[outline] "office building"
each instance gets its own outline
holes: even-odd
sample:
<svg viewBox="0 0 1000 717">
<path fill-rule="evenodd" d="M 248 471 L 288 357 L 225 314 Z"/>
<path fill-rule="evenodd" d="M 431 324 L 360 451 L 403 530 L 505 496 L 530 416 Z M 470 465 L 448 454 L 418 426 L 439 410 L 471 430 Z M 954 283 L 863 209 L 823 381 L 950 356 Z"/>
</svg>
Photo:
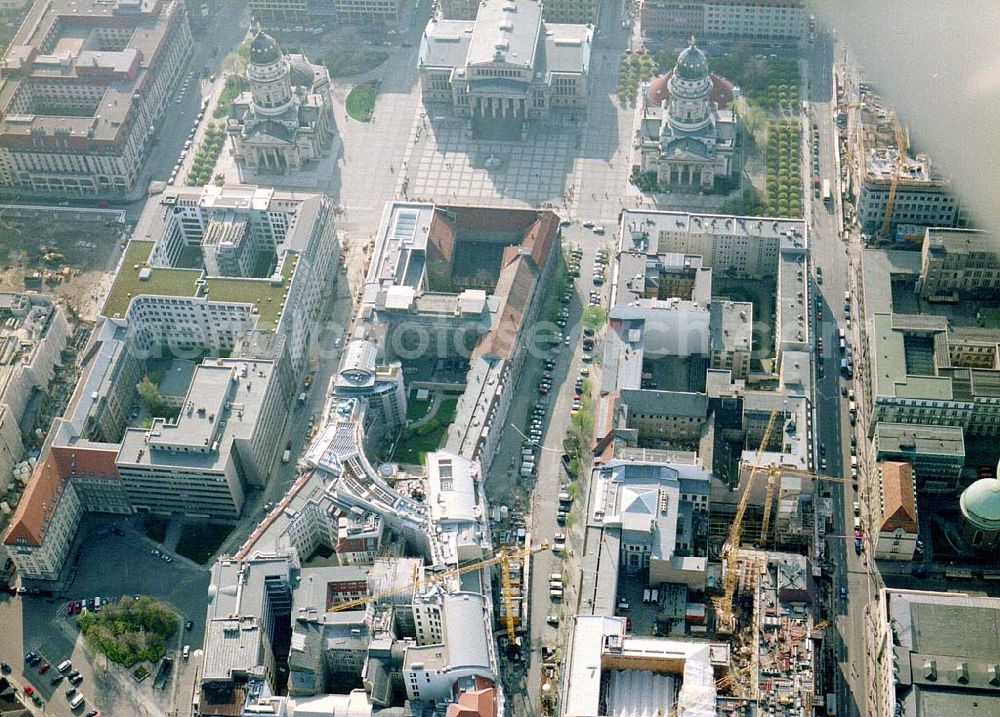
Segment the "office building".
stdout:
<svg viewBox="0 0 1000 717">
<path fill-rule="evenodd" d="M 805 39 L 809 31 L 809 11 L 802 0 L 641 0 L 639 11 L 642 32 L 647 35 L 690 36 L 757 42 L 785 41 L 795 43 Z"/>
<path fill-rule="evenodd" d="M 241 513 L 247 487 L 264 487 L 278 453 L 288 406 L 278 387 L 273 363 L 254 360 L 208 359 L 195 370 L 178 418 L 174 422 L 155 417 L 150 428 L 131 428 L 126 430 L 116 461 L 123 482 L 135 510 L 157 512 L 179 512 L 198 517 L 235 520 Z"/>
<path fill-rule="evenodd" d="M 4 541 L 8 553 L 23 578 L 42 580 L 54 579 L 59 576 L 82 512 L 82 507 L 76 492 L 62 473 L 55 457 L 51 455 L 39 463 L 28 487 L 23 494 Z"/>
<path fill-rule="evenodd" d="M 869 320 L 868 346 L 862 346 L 867 373 L 862 375 L 867 405 L 872 406 L 869 434 L 878 422 L 905 423 L 933 426 L 961 427 L 967 436 L 992 436 L 1000 432 L 1000 356 L 997 332 L 993 330 L 951 326 L 945 317 L 929 315 L 876 313 Z"/>
<path fill-rule="evenodd" d="M 0 294 L 0 491 L 6 491 L 13 474 L 13 467 L 25 458 L 20 423 L 24 418 L 33 394 L 37 390 L 47 390 L 55 370 L 62 362 L 61 353 L 66 344 L 71 332 L 63 311 L 44 294 Z"/>
<path fill-rule="evenodd" d="M 622 216 L 617 268 L 613 274 L 608 329 L 605 335 L 601 393 L 595 415 L 596 452 L 609 457 L 624 446 L 710 454 L 723 402 L 733 421 L 727 428 L 742 430 L 751 459 L 773 411 L 782 419 L 766 450 L 767 462 L 787 468 L 809 471 L 812 458 L 808 430 L 810 417 L 812 353 L 806 261 L 807 238 L 803 221 L 626 209 Z M 750 364 L 754 320 L 752 303 L 713 296 L 713 278 L 722 277 L 773 283 L 776 299 L 773 337 L 776 362 L 768 375 L 776 390 L 755 390 Z"/>
<path fill-rule="evenodd" d="M 738 135 L 736 118 L 732 111 L 724 108 L 715 98 L 722 94 L 732 99 L 733 86 L 720 78 L 710 75 L 705 55 L 693 42 L 680 53 L 672 72 L 651 81 L 643 90 L 644 98 L 639 101 L 637 113 L 637 136 L 638 170 L 643 173 L 655 172 L 658 185 L 676 190 L 698 191 L 713 187 L 716 179 L 727 178 L 737 171 L 733 158 Z"/>
<path fill-rule="evenodd" d="M 874 465 L 875 484 L 869 494 L 877 496 L 877 500 L 869 503 L 869 537 L 874 546 L 875 558 L 885 560 L 912 560 L 919 534 L 914 468 L 909 463 L 883 460 Z"/>
<path fill-rule="evenodd" d="M 956 303 L 964 299 L 985 299 L 993 297 L 1000 288 L 1000 260 L 998 260 L 996 242 L 989 234 L 978 230 L 934 228 L 929 227 L 925 231 L 922 247 L 920 274 L 920 293 L 922 298 L 934 302 Z"/>
<path fill-rule="evenodd" d="M 33 5 L 0 61 L 0 187 L 21 195 L 35 193 L 46 196 L 125 196 L 139 185 L 144 163 L 192 50 L 192 40 L 184 4 L 176 0 L 117 1 L 111 2 L 58 0 Z"/>
<path fill-rule="evenodd" d="M 281 378 L 288 393 L 304 371 L 311 327 L 332 287 L 340 255 L 332 204 L 326 196 L 286 192 L 257 186 L 229 185 L 198 188 L 172 188 L 149 199 L 125 252 L 100 314 L 126 329 L 137 351 L 166 353 L 168 349 L 219 351 L 276 360 L 279 373 L 292 372 L 293 380 Z"/>
<path fill-rule="evenodd" d="M 474 135 L 486 138 L 512 139 L 521 138 L 525 120 L 544 120 L 556 109 L 582 110 L 586 107 L 593 35 L 593 28 L 583 25 L 545 23 L 542 18 L 541 0 L 484 0 L 475 20 L 443 20 L 434 18 L 428 24 L 421 42 L 419 61 L 422 96 L 426 104 L 446 104 L 457 116 L 471 118 Z"/>
<path fill-rule="evenodd" d="M 490 696 L 495 710 L 497 705 L 494 685 L 498 679 L 495 660 L 491 658 L 492 626 L 487 602 L 483 594 L 462 591 L 415 598 L 415 609 L 420 602 L 432 602 L 437 619 L 437 632 L 425 642 L 407 646 L 403 660 L 402 673 L 408 699 L 425 702 L 446 703 L 454 699 L 457 684 L 485 684 L 494 694 Z"/>
<path fill-rule="evenodd" d="M 250 0 L 249 4 L 252 15 L 256 18 L 277 24 L 299 21 L 333 21 L 353 25 L 370 25 L 392 29 L 397 29 L 399 25 L 402 0 Z"/>
<path fill-rule="evenodd" d="M 963 428 L 954 426 L 937 426 L 923 425 L 919 426 L 881 421 L 875 427 L 872 435 L 870 463 L 874 465 L 881 461 L 902 461 L 912 465 L 917 493 L 953 493 L 957 488 L 966 457 Z"/>
<path fill-rule="evenodd" d="M 281 630 L 278 623 L 288 623 L 291 617 L 293 581 L 298 565 L 297 560 L 271 554 L 255 556 L 244 560 L 220 560 L 213 565 L 208 593 L 208 609 L 205 626 L 204 655 L 198 688 L 196 715 L 243 715 L 244 705 L 277 692 L 275 651 Z"/>
<path fill-rule="evenodd" d="M 959 504 L 963 519 L 963 536 L 970 546 L 978 550 L 990 551 L 1000 545 L 1000 479 L 994 478 L 981 478 L 964 490 L 960 497 Z"/>
<path fill-rule="evenodd" d="M 704 586 L 704 557 L 695 555 L 695 538 L 699 523 L 707 524 L 711 473 L 699 464 L 657 463 L 615 460 L 595 469 L 587 530 L 601 533 L 605 550 L 617 550 L 619 569 L 630 576 L 648 572 L 649 585 L 671 582 L 689 583 L 695 589 Z"/>
<path fill-rule="evenodd" d="M 250 45 L 246 76 L 251 89 L 239 95 L 231 102 L 227 131 L 233 140 L 236 159 L 252 170 L 264 174 L 286 174 L 317 162 L 332 148 L 334 129 L 329 90 L 329 73 L 325 67 L 310 63 L 303 54 L 283 54 L 275 39 L 259 30 Z"/>
<path fill-rule="evenodd" d="M 366 437 L 370 441 L 377 441 L 396 432 L 406 424 L 406 395 L 401 364 L 397 361 L 387 366 L 377 366 L 378 347 L 375 343 L 361 339 L 348 341 L 343 352 L 339 369 L 332 386 L 334 394 L 340 397 L 364 397 L 368 403 Z"/>
<path fill-rule="evenodd" d="M 377 343 L 386 365 L 431 357 L 470 363 L 465 385 L 482 387 L 464 392 L 458 401 L 457 414 L 446 440 L 446 450 L 489 465 L 506 422 L 505 418 L 527 351 L 526 336 L 540 310 L 544 285 L 560 255 L 559 218 L 550 211 L 523 210 L 394 202 L 387 205 L 376 239 L 362 297 L 367 339 Z"/>
<path fill-rule="evenodd" d="M 604 0 L 544 0 L 542 7 L 543 20 L 548 23 L 564 23 L 596 26 Z M 442 19 L 459 20 L 475 20 L 483 0 L 441 0 L 440 5 Z"/>
<path fill-rule="evenodd" d="M 877 599 L 870 603 L 866 628 L 869 682 L 866 704 L 858 708 L 872 717 L 931 717 L 935 715 L 995 715 L 1000 709 L 1000 668 L 997 663 L 1000 652 L 997 623 L 1000 618 L 1000 599 L 987 597 L 975 597 L 959 592 L 937 592 L 895 589 L 883 587 Z"/>
</svg>

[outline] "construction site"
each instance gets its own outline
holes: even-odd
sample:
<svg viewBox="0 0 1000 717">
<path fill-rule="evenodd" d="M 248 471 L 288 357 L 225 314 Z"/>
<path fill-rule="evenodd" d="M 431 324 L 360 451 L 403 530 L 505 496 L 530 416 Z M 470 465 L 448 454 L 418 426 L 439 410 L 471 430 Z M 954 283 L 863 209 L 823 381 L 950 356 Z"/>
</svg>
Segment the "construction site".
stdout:
<svg viewBox="0 0 1000 717">
<path fill-rule="evenodd" d="M 840 131 L 841 156 L 848 158 L 844 165 L 842 184 L 845 197 L 844 216 L 846 225 L 857 224 L 870 242 L 903 245 L 910 241 L 917 250 L 925 226 L 959 227 L 964 221 L 957 199 L 949 193 L 949 184 L 933 165 L 929 157 L 912 147 L 907 129 L 893 108 L 887 105 L 871 84 L 860 81 L 855 99 L 848 97 L 845 88 L 838 86 L 838 127 Z"/>
<path fill-rule="evenodd" d="M 747 479 L 723 549 L 723 593 L 714 600 L 717 636 L 730 638 L 731 660 L 728 673 L 717 683 L 717 688 L 760 712 L 777 717 L 806 717 L 814 714 L 813 708 L 823 701 L 813 698 L 818 693 L 816 656 L 820 649 L 826 623 L 814 621 L 815 597 L 819 593 L 813 580 L 821 574 L 816 554 L 826 520 L 817 520 L 813 492 L 821 493 L 814 474 L 784 475 L 772 465 L 765 471 L 760 459 L 775 427 L 776 414 L 772 414 Z M 764 496 L 755 525 L 744 522 L 760 475 L 765 474 Z M 776 552 L 765 549 L 773 542 L 795 552 Z M 722 700 L 718 714 L 739 714 L 722 709 L 729 703 Z M 807 493 L 801 492 L 804 482 L 811 486 Z M 760 549 L 743 547 L 756 542 Z M 825 507 L 818 512 L 821 517 L 829 511 Z"/>
</svg>

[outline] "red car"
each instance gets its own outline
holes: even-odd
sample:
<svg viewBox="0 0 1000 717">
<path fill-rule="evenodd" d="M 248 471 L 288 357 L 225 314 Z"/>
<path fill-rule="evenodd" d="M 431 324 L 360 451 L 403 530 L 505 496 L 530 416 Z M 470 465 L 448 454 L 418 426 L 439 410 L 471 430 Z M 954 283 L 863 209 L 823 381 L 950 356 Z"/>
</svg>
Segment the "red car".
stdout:
<svg viewBox="0 0 1000 717">
<path fill-rule="evenodd" d="M 40 675 L 45 674 L 50 668 L 50 664 L 46 663 L 39 668 L 38 673 Z"/>
<path fill-rule="evenodd" d="M 34 693 L 34 689 L 29 685 L 24 685 L 24 693 L 29 696 L 33 695 Z"/>
<path fill-rule="evenodd" d="M 75 614 L 75 602 L 68 602 L 66 608 L 66 614 L 71 616 Z"/>
</svg>

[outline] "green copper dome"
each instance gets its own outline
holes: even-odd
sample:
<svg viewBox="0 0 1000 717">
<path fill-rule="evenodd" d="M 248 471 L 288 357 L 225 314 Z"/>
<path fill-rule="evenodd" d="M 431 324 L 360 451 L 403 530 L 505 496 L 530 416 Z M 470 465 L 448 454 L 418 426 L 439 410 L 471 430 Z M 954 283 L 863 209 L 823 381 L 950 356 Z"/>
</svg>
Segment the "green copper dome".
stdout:
<svg viewBox="0 0 1000 717">
<path fill-rule="evenodd" d="M 977 528 L 984 530 L 1000 530 L 1000 480 L 993 478 L 983 478 L 970 485 L 962 494 L 960 498 L 960 507 L 964 517 Z"/>
<path fill-rule="evenodd" d="M 694 81 L 702 80 L 708 78 L 709 74 L 705 55 L 693 42 L 687 48 L 680 53 L 674 71 L 680 79 Z"/>
<path fill-rule="evenodd" d="M 258 31 L 253 40 L 250 47 L 249 58 L 250 63 L 258 65 L 267 65 L 277 61 L 281 58 L 282 53 L 275 39 L 262 31 Z"/>
</svg>

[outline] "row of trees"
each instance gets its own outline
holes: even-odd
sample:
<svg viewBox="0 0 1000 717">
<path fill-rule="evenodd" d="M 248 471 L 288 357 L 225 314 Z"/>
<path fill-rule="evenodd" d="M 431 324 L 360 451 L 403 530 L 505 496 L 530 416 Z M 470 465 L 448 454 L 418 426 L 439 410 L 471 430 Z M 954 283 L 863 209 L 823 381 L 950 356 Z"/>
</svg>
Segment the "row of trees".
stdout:
<svg viewBox="0 0 1000 717">
<path fill-rule="evenodd" d="M 211 180 L 218 157 L 225 142 L 226 133 L 221 123 L 212 123 L 207 127 L 204 139 L 193 160 L 192 166 L 187 177 L 186 184 L 190 186 L 204 186 Z"/>
<path fill-rule="evenodd" d="M 634 106 L 639 85 L 655 76 L 657 70 L 657 66 L 651 55 L 642 50 L 635 52 L 630 52 L 623 55 L 619 68 L 618 77 L 618 96 L 620 104 Z"/>
<path fill-rule="evenodd" d="M 768 125 L 766 180 L 768 213 L 774 216 L 798 218 L 802 215 L 801 142 L 801 128 L 798 120 L 772 120 Z"/>
</svg>

